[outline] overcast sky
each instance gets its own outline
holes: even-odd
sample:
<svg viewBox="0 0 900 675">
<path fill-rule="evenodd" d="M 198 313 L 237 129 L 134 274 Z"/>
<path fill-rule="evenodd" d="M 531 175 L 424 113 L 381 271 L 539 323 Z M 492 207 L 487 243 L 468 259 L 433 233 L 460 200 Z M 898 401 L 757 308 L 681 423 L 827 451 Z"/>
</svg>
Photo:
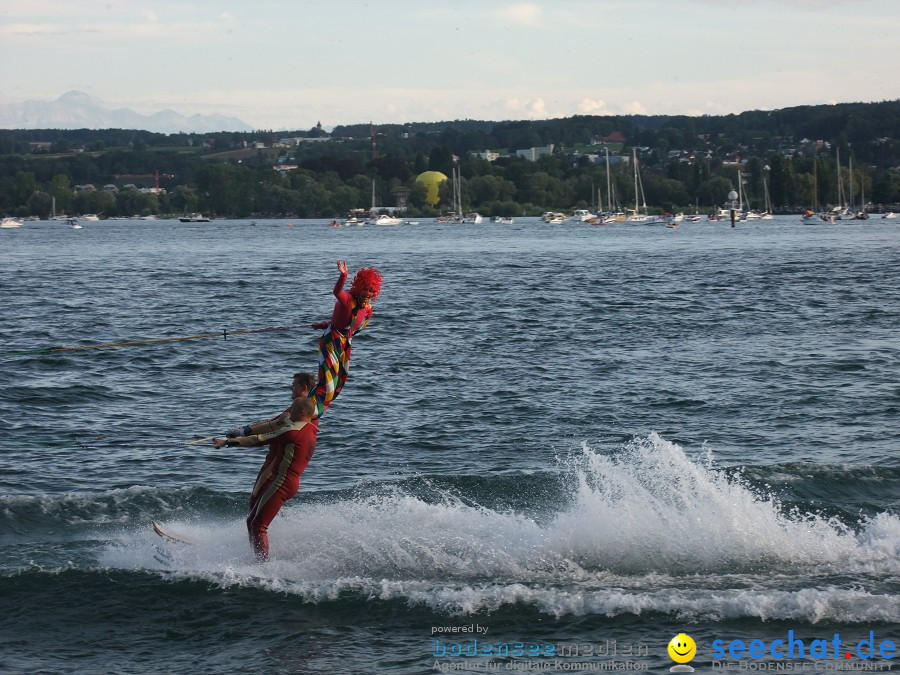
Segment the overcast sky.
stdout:
<svg viewBox="0 0 900 675">
<path fill-rule="evenodd" d="M 798 105 L 900 99 L 900 0 L 444 0 L 291 0 L 158 0 L 151 2 L 132 0 L 4 0 L 0 5 L 0 103 L 55 99 L 71 89 L 86 92 L 116 107 L 129 107 L 146 114 L 169 108 L 184 114 L 214 112 L 234 116 L 259 129 L 308 129 L 320 121 L 325 127 L 358 122 L 394 123 L 459 119 L 539 119 L 584 114 L 715 114 Z"/>
</svg>

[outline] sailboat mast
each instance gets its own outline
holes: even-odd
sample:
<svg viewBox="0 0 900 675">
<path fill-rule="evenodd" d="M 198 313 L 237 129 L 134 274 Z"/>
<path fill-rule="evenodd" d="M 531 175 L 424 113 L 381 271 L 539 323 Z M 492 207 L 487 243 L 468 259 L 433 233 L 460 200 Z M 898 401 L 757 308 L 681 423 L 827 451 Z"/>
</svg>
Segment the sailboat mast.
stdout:
<svg viewBox="0 0 900 675">
<path fill-rule="evenodd" d="M 837 164 L 838 200 L 838 204 L 842 210 L 844 207 L 844 199 L 842 183 L 840 158 L 839 147 L 836 151 Z"/>
<path fill-rule="evenodd" d="M 642 179 L 639 172 L 638 177 L 641 195 L 641 200 L 644 212 L 645 215 L 649 212 L 647 207 L 645 194 L 643 188 Z"/>
<path fill-rule="evenodd" d="M 813 193 L 814 201 L 813 210 L 816 211 L 818 210 L 817 201 L 817 161 L 818 160 L 814 159 L 813 186 Z"/>
<path fill-rule="evenodd" d="M 853 176 L 852 159 L 851 155 L 848 160 L 849 170 L 849 187 L 848 206 L 849 210 L 853 208 L 854 193 L 853 188 Z"/>
<path fill-rule="evenodd" d="M 613 202 L 612 198 L 611 185 L 610 171 L 609 154 L 608 147 L 604 147 L 606 158 L 606 166 L 607 188 L 607 193 L 609 205 L 609 209 L 611 212 L 613 208 L 612 204 Z"/>
<path fill-rule="evenodd" d="M 636 216 L 639 211 L 639 203 L 638 180 L 638 170 L 637 163 L 636 148 L 633 148 L 634 172 L 634 181 L 635 201 L 635 205 L 634 212 Z"/>
</svg>

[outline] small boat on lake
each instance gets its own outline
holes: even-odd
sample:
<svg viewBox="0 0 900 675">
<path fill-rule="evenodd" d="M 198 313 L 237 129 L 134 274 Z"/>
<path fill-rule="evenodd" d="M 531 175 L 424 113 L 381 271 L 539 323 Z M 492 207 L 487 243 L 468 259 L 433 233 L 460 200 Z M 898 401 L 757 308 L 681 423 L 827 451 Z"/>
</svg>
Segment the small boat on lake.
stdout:
<svg viewBox="0 0 900 675">
<path fill-rule="evenodd" d="M 565 222 L 566 218 L 565 214 L 557 212 L 546 212 L 542 215 L 541 219 L 543 222 L 551 224 L 561 224 Z"/>
<path fill-rule="evenodd" d="M 578 222 L 592 222 L 595 217 L 591 212 L 585 209 L 575 209 L 570 219 L 571 221 Z"/>
<path fill-rule="evenodd" d="M 450 223 L 457 224 L 462 222 L 462 217 L 455 212 L 448 212 L 436 218 L 436 222 L 444 224 Z"/>
<path fill-rule="evenodd" d="M 344 225 L 351 225 L 360 226 L 364 225 L 369 217 L 369 211 L 366 209 L 351 209 L 344 221 Z"/>
<path fill-rule="evenodd" d="M 394 217 L 387 214 L 382 214 L 367 221 L 367 224 L 386 226 L 400 225 L 404 221 L 400 218 Z"/>
<path fill-rule="evenodd" d="M 194 214 L 179 217 L 179 221 L 184 223 L 195 222 L 210 222 L 210 219 L 202 214 L 198 213 L 192 213 Z"/>
</svg>

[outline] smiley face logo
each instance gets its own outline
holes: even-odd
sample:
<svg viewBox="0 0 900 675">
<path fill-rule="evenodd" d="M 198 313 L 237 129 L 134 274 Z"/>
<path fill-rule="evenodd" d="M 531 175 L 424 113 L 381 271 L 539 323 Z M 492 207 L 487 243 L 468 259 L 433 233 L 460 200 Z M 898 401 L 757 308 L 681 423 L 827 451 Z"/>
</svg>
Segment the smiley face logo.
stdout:
<svg viewBox="0 0 900 675">
<path fill-rule="evenodd" d="M 696 654 L 696 645 L 693 639 L 685 633 L 680 633 L 668 643 L 668 652 L 673 661 L 680 664 L 688 663 Z"/>
</svg>

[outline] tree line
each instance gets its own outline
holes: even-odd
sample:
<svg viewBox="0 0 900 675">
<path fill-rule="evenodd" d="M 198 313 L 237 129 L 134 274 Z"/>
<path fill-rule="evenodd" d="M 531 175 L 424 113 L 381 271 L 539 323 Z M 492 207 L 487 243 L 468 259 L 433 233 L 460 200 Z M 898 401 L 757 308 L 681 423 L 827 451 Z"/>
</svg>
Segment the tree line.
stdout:
<svg viewBox="0 0 900 675">
<path fill-rule="evenodd" d="M 277 216 L 340 217 L 351 209 L 370 207 L 374 188 L 376 205 L 393 206 L 398 192 L 408 195 L 409 215 L 429 216 L 451 208 L 450 183 L 443 184 L 438 205 L 427 204 L 426 189 L 415 178 L 428 169 L 459 177 L 464 209 L 491 215 L 536 215 L 545 211 L 634 205 L 638 201 L 631 158 L 637 154 L 645 201 L 655 212 L 708 209 L 723 203 L 739 181 L 753 208 L 762 208 L 766 190 L 776 210 L 791 211 L 837 203 L 841 190 L 848 201 L 895 207 L 900 198 L 900 101 L 803 107 L 720 116 L 578 116 L 556 120 L 491 122 L 469 120 L 401 125 L 353 125 L 336 127 L 326 141 L 283 147 L 279 141 L 293 137 L 323 137 L 322 129 L 171 135 L 129 130 L 0 130 L 0 214 L 47 217 L 53 212 L 73 214 L 93 213 L 124 216 L 196 212 L 229 217 Z M 515 156 L 516 150 L 553 145 L 553 152 L 533 161 Z M 499 158 L 491 162 L 476 155 L 497 150 Z M 607 173 L 606 152 L 614 159 Z"/>
</svg>

